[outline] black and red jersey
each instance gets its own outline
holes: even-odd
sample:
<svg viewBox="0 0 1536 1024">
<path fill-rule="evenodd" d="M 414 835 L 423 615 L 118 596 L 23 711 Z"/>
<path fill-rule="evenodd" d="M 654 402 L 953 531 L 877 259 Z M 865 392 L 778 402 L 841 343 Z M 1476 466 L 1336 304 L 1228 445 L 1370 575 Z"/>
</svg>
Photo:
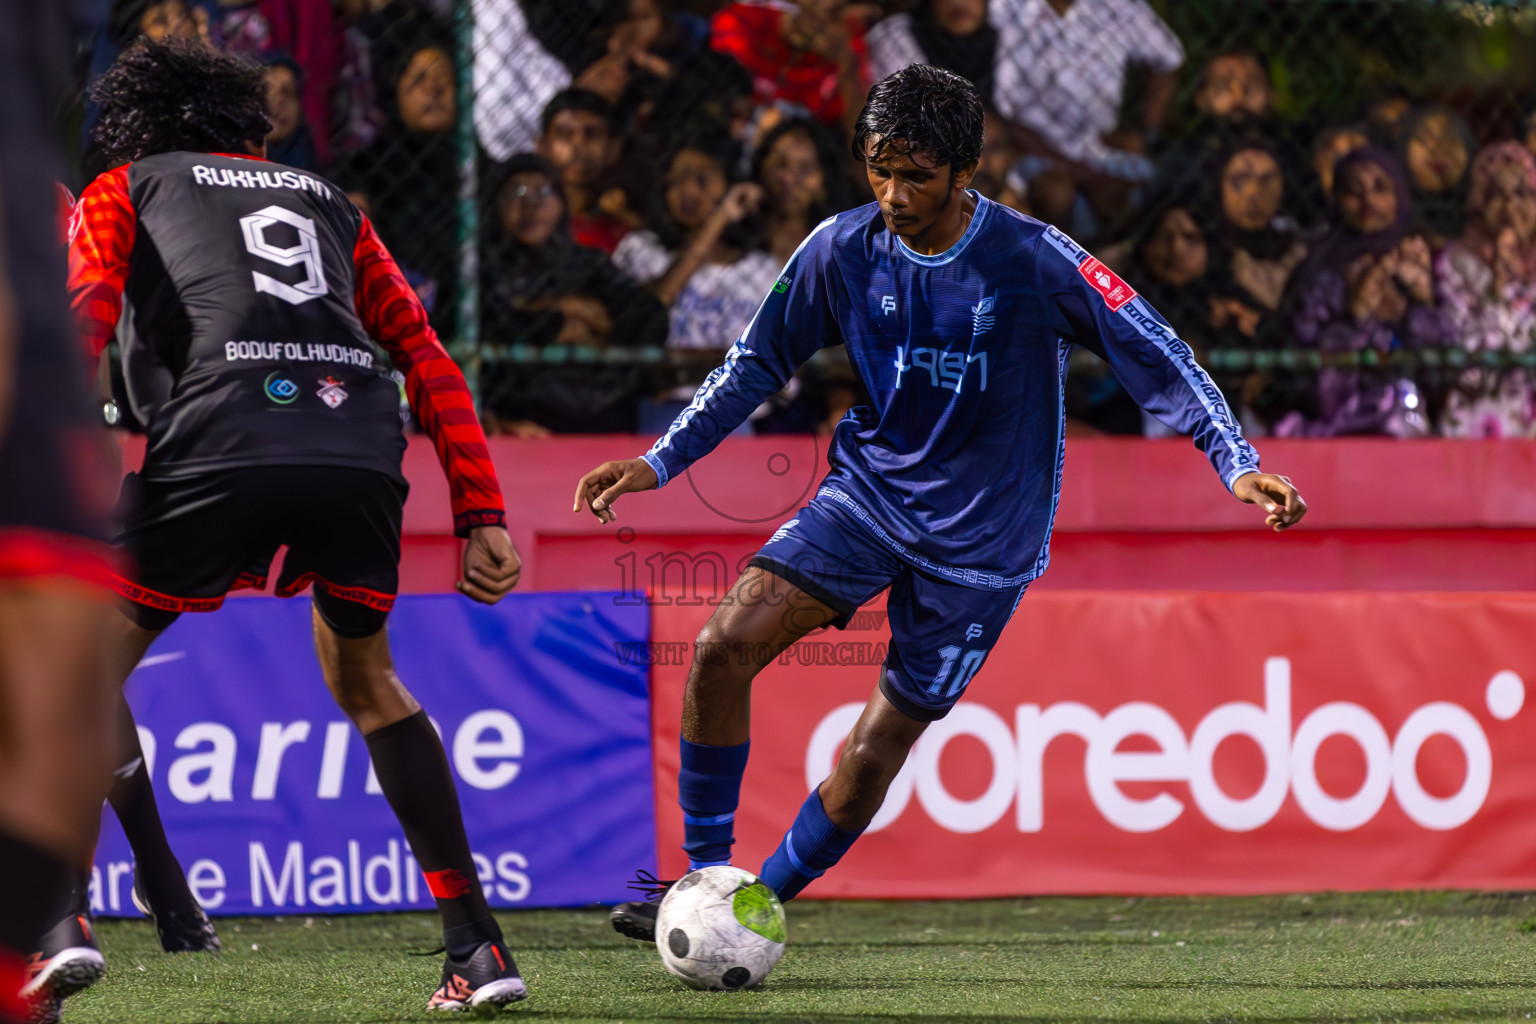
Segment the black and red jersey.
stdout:
<svg viewBox="0 0 1536 1024">
<path fill-rule="evenodd" d="M 104 173 L 82 193 L 70 225 L 70 292 L 90 356 L 99 356 L 125 312 L 130 324 L 121 360 L 130 403 L 148 433 L 144 477 L 174 478 L 245 467 L 281 465 L 326 465 L 374 470 L 399 478 L 403 440 L 395 369 L 403 374 L 409 403 L 434 443 L 449 478 L 457 531 L 503 522 L 505 507 L 464 376 L 440 344 L 419 301 L 369 223 L 337 187 L 314 175 L 251 157 L 178 152 L 152 156 Z"/>
</svg>

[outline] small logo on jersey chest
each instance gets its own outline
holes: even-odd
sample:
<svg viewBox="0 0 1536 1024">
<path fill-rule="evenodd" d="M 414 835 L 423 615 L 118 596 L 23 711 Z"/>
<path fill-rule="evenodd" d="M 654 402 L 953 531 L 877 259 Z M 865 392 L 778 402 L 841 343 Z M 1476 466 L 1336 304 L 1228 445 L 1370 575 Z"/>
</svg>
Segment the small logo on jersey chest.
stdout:
<svg viewBox="0 0 1536 1024">
<path fill-rule="evenodd" d="M 894 295 L 883 295 L 881 299 L 881 309 L 883 315 L 890 315 L 896 311 L 896 301 Z"/>
<path fill-rule="evenodd" d="M 1101 294 L 1111 311 L 1117 311 L 1127 303 L 1136 297 L 1137 292 L 1095 258 L 1090 256 L 1078 268 L 1079 273 Z"/>
<path fill-rule="evenodd" d="M 995 325 L 995 319 L 994 312 L 996 300 L 996 294 L 982 298 L 978 304 L 971 308 L 973 319 L 973 334 L 978 336 L 992 329 Z"/>
<path fill-rule="evenodd" d="M 349 396 L 345 390 L 342 383 L 331 376 L 319 380 L 321 387 L 315 394 L 331 409 L 337 409 Z"/>
<path fill-rule="evenodd" d="M 273 372 L 266 377 L 263 389 L 267 397 L 276 404 L 287 405 L 295 401 L 299 394 L 299 386 L 292 381 L 282 376 L 280 372 Z"/>
</svg>

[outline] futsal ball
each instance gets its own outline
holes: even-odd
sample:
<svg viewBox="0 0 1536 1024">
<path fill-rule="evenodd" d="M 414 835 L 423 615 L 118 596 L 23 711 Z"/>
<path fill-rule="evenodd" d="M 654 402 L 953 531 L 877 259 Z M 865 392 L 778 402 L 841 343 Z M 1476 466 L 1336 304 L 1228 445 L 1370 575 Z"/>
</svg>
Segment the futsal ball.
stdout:
<svg viewBox="0 0 1536 1024">
<path fill-rule="evenodd" d="M 658 909 L 655 938 L 665 968 L 687 985 L 695 989 L 738 990 L 760 984 L 782 957 L 787 937 L 786 921 L 782 904 L 772 889 L 752 873 L 732 866 L 711 866 L 688 873 L 669 888 Z"/>
</svg>

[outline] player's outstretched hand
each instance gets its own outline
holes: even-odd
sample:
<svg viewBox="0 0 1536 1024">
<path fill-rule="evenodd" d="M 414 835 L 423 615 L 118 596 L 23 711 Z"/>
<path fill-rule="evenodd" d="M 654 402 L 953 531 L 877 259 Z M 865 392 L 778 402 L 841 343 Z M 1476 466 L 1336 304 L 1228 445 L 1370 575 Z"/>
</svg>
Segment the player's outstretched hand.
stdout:
<svg viewBox="0 0 1536 1024">
<path fill-rule="evenodd" d="M 493 605 L 515 587 L 520 577 L 521 564 L 520 557 L 505 528 L 498 525 L 472 528 L 463 554 L 462 577 L 455 585 L 459 592 L 481 603 Z"/>
<path fill-rule="evenodd" d="M 610 523 L 617 519 L 612 507 L 618 497 L 626 493 L 655 489 L 658 476 L 643 458 L 605 462 L 581 478 L 576 490 L 573 512 L 580 512 L 584 500 L 602 523 Z"/>
<path fill-rule="evenodd" d="M 1272 474 L 1249 473 L 1240 477 L 1234 482 L 1233 495 L 1247 503 L 1257 504 L 1267 512 L 1266 525 L 1271 526 L 1277 533 L 1283 531 L 1299 522 L 1308 510 L 1306 504 L 1289 478 Z"/>
</svg>

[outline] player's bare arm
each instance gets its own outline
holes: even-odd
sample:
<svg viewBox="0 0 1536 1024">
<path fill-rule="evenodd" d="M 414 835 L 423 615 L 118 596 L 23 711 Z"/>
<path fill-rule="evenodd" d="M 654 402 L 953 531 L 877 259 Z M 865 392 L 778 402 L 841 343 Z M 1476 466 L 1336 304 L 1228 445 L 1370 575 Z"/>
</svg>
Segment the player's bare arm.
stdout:
<svg viewBox="0 0 1536 1024">
<path fill-rule="evenodd" d="M 584 501 L 603 524 L 614 522 L 617 517 L 612 506 L 622 494 L 656 489 L 658 480 L 655 470 L 643 459 L 629 459 L 605 462 L 582 477 L 578 484 L 573 505 L 573 512 L 580 512 Z"/>
<path fill-rule="evenodd" d="M 1265 523 L 1277 532 L 1281 532 L 1298 523 L 1306 514 L 1307 506 L 1296 487 L 1287 476 L 1255 472 L 1242 475 L 1234 482 L 1232 493 L 1243 502 L 1258 505 L 1268 513 Z"/>
</svg>

